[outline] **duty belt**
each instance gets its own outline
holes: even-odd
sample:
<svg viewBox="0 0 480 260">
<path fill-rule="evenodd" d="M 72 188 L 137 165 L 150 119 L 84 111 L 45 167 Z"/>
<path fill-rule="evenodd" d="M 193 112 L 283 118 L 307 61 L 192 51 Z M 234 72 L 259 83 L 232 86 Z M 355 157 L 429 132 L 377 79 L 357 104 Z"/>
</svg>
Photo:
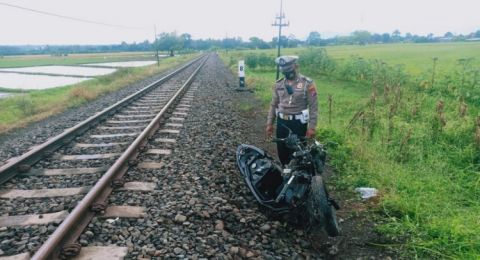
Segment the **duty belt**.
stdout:
<svg viewBox="0 0 480 260">
<path fill-rule="evenodd" d="M 298 120 L 302 119 L 302 114 L 285 114 L 283 113 L 279 112 L 277 113 L 278 117 L 279 118 L 283 120 Z"/>
</svg>

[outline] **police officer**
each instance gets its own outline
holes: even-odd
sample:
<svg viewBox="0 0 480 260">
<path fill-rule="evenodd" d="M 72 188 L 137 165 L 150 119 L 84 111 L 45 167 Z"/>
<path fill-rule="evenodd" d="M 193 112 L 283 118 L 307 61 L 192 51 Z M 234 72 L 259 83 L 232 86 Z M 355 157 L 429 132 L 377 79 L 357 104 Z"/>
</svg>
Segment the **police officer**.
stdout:
<svg viewBox="0 0 480 260">
<path fill-rule="evenodd" d="M 273 88 L 273 95 L 267 120 L 266 133 L 267 137 L 271 137 L 273 133 L 273 123 L 276 118 L 276 138 L 284 138 L 288 136 L 289 132 L 283 125 L 289 128 L 294 133 L 301 137 L 305 137 L 309 138 L 314 136 L 317 120 L 318 107 L 316 86 L 310 78 L 306 77 L 298 72 L 297 56 L 281 56 L 274 61 L 279 67 L 284 77 L 277 81 Z M 282 143 L 277 143 L 277 153 L 282 164 L 285 165 L 289 163 L 292 152 Z"/>
</svg>

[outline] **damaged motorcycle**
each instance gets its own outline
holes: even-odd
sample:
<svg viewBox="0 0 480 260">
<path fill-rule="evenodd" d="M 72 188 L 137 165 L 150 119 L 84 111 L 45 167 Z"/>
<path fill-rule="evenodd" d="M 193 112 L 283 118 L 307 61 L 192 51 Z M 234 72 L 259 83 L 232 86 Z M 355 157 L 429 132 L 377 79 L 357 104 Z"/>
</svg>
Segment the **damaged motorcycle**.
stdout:
<svg viewBox="0 0 480 260">
<path fill-rule="evenodd" d="M 252 145 L 242 144 L 237 148 L 236 155 L 237 165 L 249 189 L 261 206 L 269 213 L 295 223 L 303 223 L 308 229 L 321 226 L 329 236 L 336 236 L 340 234 L 336 214 L 339 206 L 328 194 L 322 174 L 325 165 L 326 155 L 325 147 L 316 140 L 307 145 L 307 141 L 290 132 L 287 138 L 273 138 L 272 142 L 284 142 L 289 149 L 294 151 L 289 164 L 284 167 L 263 150 Z"/>
</svg>

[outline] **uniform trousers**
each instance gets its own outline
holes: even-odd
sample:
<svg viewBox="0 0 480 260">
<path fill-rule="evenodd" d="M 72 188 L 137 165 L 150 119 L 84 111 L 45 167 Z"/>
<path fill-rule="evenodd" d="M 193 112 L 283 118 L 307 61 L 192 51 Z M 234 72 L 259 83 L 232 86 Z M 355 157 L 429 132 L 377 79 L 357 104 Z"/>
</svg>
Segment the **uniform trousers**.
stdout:
<svg viewBox="0 0 480 260">
<path fill-rule="evenodd" d="M 283 138 L 287 137 L 289 133 L 288 129 L 283 126 L 285 126 L 289 128 L 295 134 L 300 137 L 305 137 L 308 123 L 303 123 L 299 120 L 284 120 L 280 118 L 277 118 L 276 129 L 276 138 Z M 291 155 L 295 152 L 291 150 L 283 143 L 277 142 L 277 153 L 280 161 L 283 165 L 287 165 L 291 159 Z"/>
</svg>

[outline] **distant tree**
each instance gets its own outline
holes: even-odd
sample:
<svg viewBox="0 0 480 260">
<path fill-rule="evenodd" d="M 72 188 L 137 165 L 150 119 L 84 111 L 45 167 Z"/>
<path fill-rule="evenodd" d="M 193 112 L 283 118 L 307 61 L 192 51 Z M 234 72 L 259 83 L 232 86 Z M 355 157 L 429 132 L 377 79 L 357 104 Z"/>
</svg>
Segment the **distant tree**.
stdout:
<svg viewBox="0 0 480 260">
<path fill-rule="evenodd" d="M 192 42 L 193 49 L 200 50 L 206 50 L 210 49 L 213 50 L 218 49 L 222 47 L 222 41 L 220 40 L 209 39 L 211 38 L 207 39 L 202 39 L 196 40 Z"/>
<path fill-rule="evenodd" d="M 296 36 L 292 34 L 290 34 L 287 39 L 287 42 L 286 46 L 290 48 L 294 48 L 299 46 L 298 45 L 302 44 L 302 41 L 296 38 Z"/>
<path fill-rule="evenodd" d="M 464 41 L 468 38 L 466 36 L 462 34 L 458 34 L 457 36 L 456 34 L 453 38 L 454 41 Z"/>
<path fill-rule="evenodd" d="M 474 35 L 474 37 L 479 38 L 480 38 L 480 30 L 477 30 Z"/>
<path fill-rule="evenodd" d="M 254 49 L 266 49 L 270 47 L 266 42 L 261 39 L 257 37 L 253 37 L 249 38 L 250 43 L 249 46 Z"/>
<path fill-rule="evenodd" d="M 311 33 L 310 31 L 308 38 L 307 36 L 306 44 L 310 46 L 317 46 L 321 45 L 321 37 L 320 33 L 316 31 L 312 31 Z"/>
<path fill-rule="evenodd" d="M 175 31 L 170 33 L 162 33 L 160 34 L 158 40 L 157 38 L 157 43 L 159 50 L 168 51 L 172 57 L 174 52 L 174 51 L 178 50 L 182 48 L 182 43 L 180 39 L 177 35 Z"/>
<path fill-rule="evenodd" d="M 445 37 L 451 38 L 455 36 L 454 35 L 452 32 L 448 32 L 444 34 L 444 38 Z"/>
<path fill-rule="evenodd" d="M 353 41 L 353 37 L 351 36 L 337 36 L 331 41 L 335 44 L 351 44 L 355 43 Z"/>
<path fill-rule="evenodd" d="M 180 35 L 180 39 L 182 47 L 182 48 L 187 49 L 191 49 L 192 47 L 192 40 L 191 35 L 187 33 L 184 33 Z"/>
<path fill-rule="evenodd" d="M 236 37 L 230 38 L 227 37 L 222 40 L 222 46 L 223 48 L 229 50 L 227 49 L 232 49 L 240 47 L 242 44 L 242 40 L 240 37 L 234 38 Z"/>
<path fill-rule="evenodd" d="M 282 48 L 286 48 L 288 43 L 288 40 L 286 36 L 282 35 L 280 39 L 280 45 Z M 272 47 L 276 47 L 278 43 L 278 37 L 273 37 L 272 40 Z"/>
<path fill-rule="evenodd" d="M 377 33 L 376 33 L 371 36 L 371 40 L 373 43 L 377 43 L 382 42 L 382 35 L 381 35 Z"/>
<path fill-rule="evenodd" d="M 429 39 L 425 36 L 414 35 L 413 38 L 413 42 L 418 43 L 422 43 L 429 42 L 432 40 L 430 39 Z"/>
<path fill-rule="evenodd" d="M 407 32 L 405 38 L 406 41 L 412 41 L 413 39 L 413 35 L 409 32 Z"/>
<path fill-rule="evenodd" d="M 122 41 L 120 45 L 122 45 L 120 47 L 122 51 L 127 51 L 128 44 L 124 41 Z"/>
<path fill-rule="evenodd" d="M 392 40 L 395 42 L 399 42 L 401 39 L 401 34 L 399 30 L 397 28 L 392 34 Z"/>
<path fill-rule="evenodd" d="M 368 43 L 371 42 L 371 33 L 365 30 L 356 30 L 358 31 L 354 31 L 351 36 L 353 37 L 354 42 L 356 42 L 363 45 Z"/>
<path fill-rule="evenodd" d="M 391 38 L 390 36 L 391 35 L 387 33 L 383 33 L 382 36 L 382 42 L 387 43 L 389 43 Z"/>
</svg>

